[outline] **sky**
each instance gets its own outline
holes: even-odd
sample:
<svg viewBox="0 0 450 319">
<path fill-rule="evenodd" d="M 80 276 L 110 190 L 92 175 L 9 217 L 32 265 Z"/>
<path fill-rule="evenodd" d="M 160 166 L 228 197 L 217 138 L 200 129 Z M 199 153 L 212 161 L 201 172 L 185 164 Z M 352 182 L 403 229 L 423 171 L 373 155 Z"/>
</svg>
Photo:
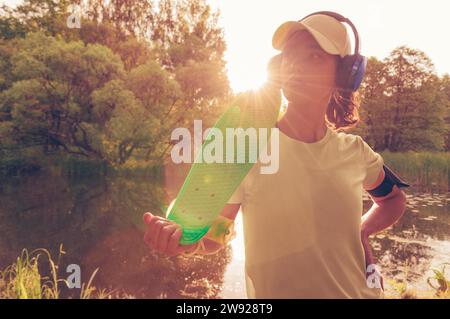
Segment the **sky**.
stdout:
<svg viewBox="0 0 450 319">
<path fill-rule="evenodd" d="M 360 35 L 361 41 L 361 54 L 368 56 L 374 56 L 381 60 L 387 57 L 392 50 L 399 46 L 404 45 L 424 51 L 432 60 L 439 75 L 450 73 L 450 45 L 448 40 L 450 29 L 450 1 L 442 0 L 430 0 L 424 1 L 406 0 L 254 0 L 207 0 L 212 7 L 221 11 L 220 25 L 224 28 L 226 42 L 228 47 L 225 56 L 227 63 L 227 70 L 231 86 L 234 91 L 241 91 L 257 87 L 266 80 L 266 65 L 271 56 L 277 53 L 271 46 L 272 35 L 276 28 L 282 23 L 289 20 L 298 20 L 310 13 L 321 10 L 335 11 L 349 18 L 355 25 Z M 15 4 L 21 0 L 0 0 L 0 3 Z"/>
<path fill-rule="evenodd" d="M 310 13 L 322 10 L 335 11 L 347 17 L 355 24 L 361 39 L 361 54 L 368 56 L 374 56 L 381 60 L 387 57 L 392 50 L 399 46 L 404 45 L 423 51 L 431 58 L 439 75 L 450 72 L 450 34 L 450 1 L 438 0 L 417 1 L 413 0 L 310 0 L 208 0 L 213 7 L 221 10 L 220 24 L 224 27 L 226 40 L 228 47 L 226 54 L 227 68 L 232 88 L 237 92 L 257 86 L 266 80 L 266 64 L 271 56 L 277 53 L 271 46 L 272 36 L 277 27 L 282 23 L 289 20 L 299 20 Z"/>
</svg>

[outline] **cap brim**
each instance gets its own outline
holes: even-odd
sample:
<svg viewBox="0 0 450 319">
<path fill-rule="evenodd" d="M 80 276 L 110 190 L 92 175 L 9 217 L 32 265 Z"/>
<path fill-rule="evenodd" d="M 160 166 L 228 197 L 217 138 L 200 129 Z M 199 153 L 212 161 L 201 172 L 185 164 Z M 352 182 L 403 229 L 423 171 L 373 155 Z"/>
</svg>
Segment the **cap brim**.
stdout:
<svg viewBox="0 0 450 319">
<path fill-rule="evenodd" d="M 279 26 L 275 32 L 272 39 L 272 43 L 273 47 L 277 50 L 282 51 L 287 41 L 294 33 L 298 31 L 305 30 L 309 32 L 314 38 L 318 43 L 323 50 L 328 53 L 334 55 L 338 55 L 342 56 L 332 42 L 326 38 L 323 34 L 312 28 L 297 21 L 288 21 Z"/>
</svg>

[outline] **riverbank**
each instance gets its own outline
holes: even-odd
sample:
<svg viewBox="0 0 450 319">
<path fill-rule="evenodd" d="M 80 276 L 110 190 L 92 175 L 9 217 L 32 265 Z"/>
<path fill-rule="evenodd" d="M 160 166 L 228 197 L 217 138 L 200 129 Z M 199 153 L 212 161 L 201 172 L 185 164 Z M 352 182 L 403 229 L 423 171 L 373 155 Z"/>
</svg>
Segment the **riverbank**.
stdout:
<svg viewBox="0 0 450 319">
<path fill-rule="evenodd" d="M 73 281 L 70 276 L 66 279 L 58 275 L 60 272 L 58 262 L 53 260 L 49 252 L 44 249 L 39 249 L 29 253 L 25 248 L 15 262 L 0 272 L 0 299 L 63 299 L 67 298 L 86 299 L 99 299 L 134 298 L 136 297 L 125 292 L 97 288 L 92 285 L 94 278 L 99 270 L 98 268 L 92 273 L 87 282 L 80 283 L 81 286 L 73 290 L 77 293 L 67 294 L 62 293 L 64 287 L 66 291 Z M 450 279 L 446 278 L 445 267 L 442 270 L 436 269 L 434 277 L 430 278 L 430 289 L 427 291 L 418 291 L 408 287 L 407 282 L 398 282 L 391 280 L 384 285 L 390 288 L 385 294 L 385 298 L 390 299 L 450 299 Z M 42 275 L 39 269 L 42 268 L 42 262 L 46 263 L 49 268 L 49 275 Z M 65 254 L 61 247 L 60 254 Z M 227 291 L 227 286 L 222 288 Z M 244 289 L 244 285 L 239 288 Z"/>
<path fill-rule="evenodd" d="M 39 171 L 43 171 L 51 173 L 67 175 L 112 175 L 116 174 L 133 175 L 151 174 L 160 173 L 163 166 L 163 162 L 149 162 L 137 159 L 132 159 L 122 165 L 111 165 L 105 162 L 91 160 L 73 156 L 65 155 L 50 155 L 45 157 L 37 158 L 29 154 L 24 155 L 19 158 L 7 157 L 0 158 L 0 176 L 19 176 L 28 174 Z M 385 163 L 419 191 L 426 192 L 446 192 L 450 191 L 450 153 L 446 152 L 392 152 L 384 151 L 380 153 L 384 159 Z"/>
</svg>

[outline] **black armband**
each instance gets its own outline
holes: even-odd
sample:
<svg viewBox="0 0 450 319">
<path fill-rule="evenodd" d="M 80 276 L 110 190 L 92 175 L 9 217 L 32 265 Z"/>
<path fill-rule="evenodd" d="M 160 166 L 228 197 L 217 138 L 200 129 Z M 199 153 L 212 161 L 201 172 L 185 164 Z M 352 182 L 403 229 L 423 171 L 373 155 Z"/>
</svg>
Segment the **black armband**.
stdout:
<svg viewBox="0 0 450 319">
<path fill-rule="evenodd" d="M 397 185 L 399 188 L 404 187 L 410 187 L 410 185 L 408 184 L 395 174 L 390 168 L 385 165 L 383 165 L 383 169 L 385 173 L 385 176 L 381 184 L 374 189 L 366 191 L 372 196 L 375 197 L 382 197 L 388 195 L 392 190 L 394 185 Z"/>
</svg>

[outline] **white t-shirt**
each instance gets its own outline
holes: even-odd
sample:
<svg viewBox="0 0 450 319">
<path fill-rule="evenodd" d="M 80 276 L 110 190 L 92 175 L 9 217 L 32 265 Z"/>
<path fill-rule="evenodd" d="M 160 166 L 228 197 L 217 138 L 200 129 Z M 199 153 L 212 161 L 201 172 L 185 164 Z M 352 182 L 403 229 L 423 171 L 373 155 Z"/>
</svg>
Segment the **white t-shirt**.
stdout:
<svg viewBox="0 0 450 319">
<path fill-rule="evenodd" d="M 292 138 L 279 131 L 279 168 L 276 174 L 260 174 L 259 166 L 265 165 L 257 162 L 227 203 L 241 203 L 243 222 L 246 261 L 245 265 L 247 296 L 251 298 L 381 298 L 384 292 L 379 288 L 369 288 L 366 282 L 364 253 L 360 237 L 360 226 L 363 207 L 362 203 L 363 187 L 374 184 L 383 166 L 383 158 L 377 153 L 359 136 L 327 129 L 326 135 L 319 141 L 312 143 L 305 143 Z"/>
</svg>

